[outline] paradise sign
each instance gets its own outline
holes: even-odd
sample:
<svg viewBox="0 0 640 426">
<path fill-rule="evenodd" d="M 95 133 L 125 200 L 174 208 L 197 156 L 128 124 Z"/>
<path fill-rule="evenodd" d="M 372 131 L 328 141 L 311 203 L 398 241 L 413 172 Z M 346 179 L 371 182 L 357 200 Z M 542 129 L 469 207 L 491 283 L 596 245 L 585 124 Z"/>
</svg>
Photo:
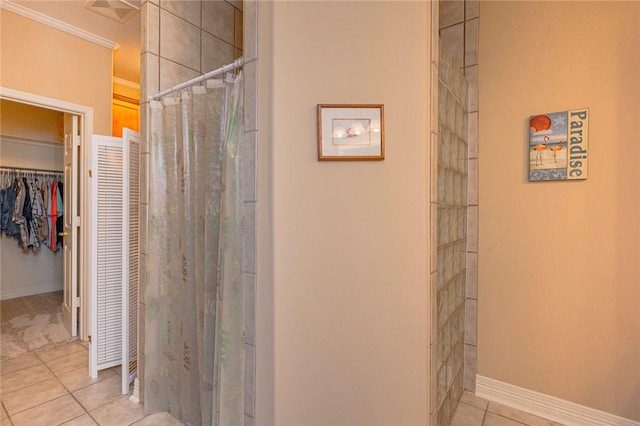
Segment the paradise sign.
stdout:
<svg viewBox="0 0 640 426">
<path fill-rule="evenodd" d="M 529 181 L 568 180 L 587 179 L 588 151 L 588 108 L 576 110 L 534 115 L 530 117 L 529 158 Z"/>
</svg>

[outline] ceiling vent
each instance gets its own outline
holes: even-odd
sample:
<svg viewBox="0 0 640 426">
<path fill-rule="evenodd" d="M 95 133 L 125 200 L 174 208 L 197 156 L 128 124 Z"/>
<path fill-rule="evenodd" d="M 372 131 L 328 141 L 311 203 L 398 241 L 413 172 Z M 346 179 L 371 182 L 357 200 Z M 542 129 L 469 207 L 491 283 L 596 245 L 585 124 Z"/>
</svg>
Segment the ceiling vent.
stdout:
<svg viewBox="0 0 640 426">
<path fill-rule="evenodd" d="M 84 4 L 86 8 L 103 16 L 121 23 L 125 23 L 134 15 L 138 12 L 140 1 L 124 0 L 86 0 Z"/>
</svg>

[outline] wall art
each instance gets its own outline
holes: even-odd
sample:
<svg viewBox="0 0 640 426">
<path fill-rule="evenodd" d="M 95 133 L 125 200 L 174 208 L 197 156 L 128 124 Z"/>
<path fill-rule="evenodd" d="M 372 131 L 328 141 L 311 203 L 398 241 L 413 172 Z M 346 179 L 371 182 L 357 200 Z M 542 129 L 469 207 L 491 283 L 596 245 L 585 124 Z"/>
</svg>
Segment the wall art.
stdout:
<svg viewBox="0 0 640 426">
<path fill-rule="evenodd" d="M 588 108 L 574 110 L 534 115 L 530 117 L 529 148 L 529 181 L 570 180 L 587 179 L 588 155 Z"/>
<path fill-rule="evenodd" d="M 385 154 L 384 131 L 384 108 L 382 104 L 317 104 L 318 160 L 383 160 Z"/>
</svg>

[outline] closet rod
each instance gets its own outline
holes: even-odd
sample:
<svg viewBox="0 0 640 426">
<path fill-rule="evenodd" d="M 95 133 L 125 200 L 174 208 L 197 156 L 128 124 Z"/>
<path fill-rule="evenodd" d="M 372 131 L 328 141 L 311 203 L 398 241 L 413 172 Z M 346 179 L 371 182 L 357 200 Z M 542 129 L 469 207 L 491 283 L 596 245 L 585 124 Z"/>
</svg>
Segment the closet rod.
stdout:
<svg viewBox="0 0 640 426">
<path fill-rule="evenodd" d="M 221 75 L 227 72 L 232 71 L 243 66 L 244 62 L 244 58 L 240 56 L 240 58 L 229 64 L 223 66 L 219 68 L 206 73 L 198 77 L 192 79 L 168 89 L 151 96 L 148 99 L 148 101 L 161 98 L 161 97 L 166 95 L 183 89 L 192 86 L 201 82 L 208 79 Z"/>
<path fill-rule="evenodd" d="M 37 169 L 33 168 L 13 167 L 9 166 L 0 166 L 0 171 L 4 171 L 11 172 L 21 171 L 39 173 L 64 174 L 63 173 L 63 171 L 59 170 Z"/>
</svg>

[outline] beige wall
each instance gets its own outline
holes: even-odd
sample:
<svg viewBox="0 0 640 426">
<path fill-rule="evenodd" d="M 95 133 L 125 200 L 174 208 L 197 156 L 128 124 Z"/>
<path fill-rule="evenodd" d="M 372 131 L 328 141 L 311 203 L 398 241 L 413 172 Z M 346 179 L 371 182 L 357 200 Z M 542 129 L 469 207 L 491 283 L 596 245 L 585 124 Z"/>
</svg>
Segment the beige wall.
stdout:
<svg viewBox="0 0 640 426">
<path fill-rule="evenodd" d="M 258 356 L 258 390 L 257 425 L 424 425 L 428 420 L 428 223 L 429 47 L 429 3 L 423 2 L 276 2 L 261 4 L 259 55 L 259 190 L 271 194 L 271 208 L 258 204 Z M 318 162 L 316 144 L 316 107 L 317 103 L 383 103 L 385 107 L 386 159 L 381 162 Z M 273 334 L 273 348 L 260 345 L 268 334 Z M 273 278 L 268 277 L 270 266 L 262 257 L 273 256 Z"/>
<path fill-rule="evenodd" d="M 4 100 L 0 100 L 0 135 L 28 139 L 43 142 L 62 142 L 63 136 L 63 113 L 57 111 L 36 107 L 30 105 Z M 7 161 L 0 161 L 0 165 L 7 165 Z"/>
<path fill-rule="evenodd" d="M 112 51 L 108 49 L 14 13 L 1 10 L 1 47 L 0 86 L 69 102 L 93 108 L 93 133 L 111 135 L 112 58 Z"/>
<path fill-rule="evenodd" d="M 639 2 L 482 2 L 480 28 L 480 150 L 479 178 L 481 206 L 479 222 L 479 269 L 478 374 L 631 419 L 640 422 L 640 309 L 639 264 L 640 242 L 640 180 L 638 130 L 640 111 L 640 63 Z M 527 183 L 528 116 L 535 114 L 583 107 L 590 108 L 590 153 L 589 176 L 587 181 Z"/>
</svg>

